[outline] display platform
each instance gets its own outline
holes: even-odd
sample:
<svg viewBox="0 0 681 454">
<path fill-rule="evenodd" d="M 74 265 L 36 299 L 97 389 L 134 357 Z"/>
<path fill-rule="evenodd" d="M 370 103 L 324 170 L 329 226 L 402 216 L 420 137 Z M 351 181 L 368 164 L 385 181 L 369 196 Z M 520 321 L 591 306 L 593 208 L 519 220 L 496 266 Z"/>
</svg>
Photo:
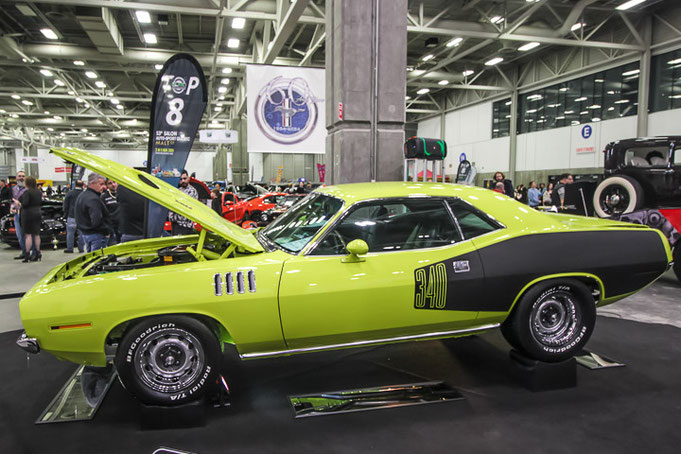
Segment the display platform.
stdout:
<svg viewBox="0 0 681 454">
<path fill-rule="evenodd" d="M 161 447 L 199 454 L 232 452 L 247 453 L 278 452 L 406 452 L 451 453 L 453 449 L 466 452 L 580 452 L 677 452 L 681 439 L 677 421 L 681 420 L 681 329 L 666 325 L 652 325 L 598 316 L 596 331 L 587 349 L 626 363 L 627 367 L 593 371 L 579 366 L 577 388 L 532 393 L 512 379 L 508 345 L 497 331 L 459 340 L 433 341 L 305 355 L 288 358 L 239 362 L 228 352 L 223 369 L 231 389 L 232 405 L 227 408 L 206 408 L 206 425 L 200 428 L 140 431 L 138 405 L 115 381 L 94 420 L 64 424 L 34 425 L 36 418 L 73 373 L 73 365 L 43 354 L 29 358 L 13 344 L 19 332 L 0 333 L 0 356 L 5 361 L 0 371 L 0 452 L 33 453 L 81 452 L 84 446 L 96 446 L 99 453 L 152 453 Z M 294 418 L 287 396 L 432 380 L 444 381 L 463 393 L 465 400 L 439 405 L 427 405 L 334 415 L 322 418 Z"/>
</svg>

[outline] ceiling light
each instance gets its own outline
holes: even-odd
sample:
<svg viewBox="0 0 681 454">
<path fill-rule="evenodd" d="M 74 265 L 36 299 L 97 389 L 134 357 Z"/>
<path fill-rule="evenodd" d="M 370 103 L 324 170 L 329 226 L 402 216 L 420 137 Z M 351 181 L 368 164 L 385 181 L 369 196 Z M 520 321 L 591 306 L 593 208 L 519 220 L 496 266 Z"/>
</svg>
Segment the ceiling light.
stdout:
<svg viewBox="0 0 681 454">
<path fill-rule="evenodd" d="M 580 98 L 576 98 L 575 101 L 578 102 L 586 101 L 589 98 L 585 97 L 578 97 Z"/>
<path fill-rule="evenodd" d="M 597 83 L 604 83 L 604 79 L 595 79 L 594 82 Z"/>
<path fill-rule="evenodd" d="M 83 128 L 79 131 L 86 133 L 89 131 L 85 128 Z"/>
<path fill-rule="evenodd" d="M 486 62 L 485 63 L 486 66 L 493 66 L 503 61 L 503 58 L 501 57 L 496 57 L 491 59 Z"/>
<path fill-rule="evenodd" d="M 85 108 L 89 108 L 90 107 L 89 103 L 85 102 L 84 105 Z"/>
<path fill-rule="evenodd" d="M 66 84 L 64 82 L 58 79 L 55 79 L 54 82 L 54 84 L 58 86 L 62 87 Z"/>
<path fill-rule="evenodd" d="M 573 110 L 566 110 L 564 113 L 568 115 L 571 114 L 575 113 L 574 112 Z"/>
<path fill-rule="evenodd" d="M 145 33 L 143 36 L 145 43 L 150 44 L 156 44 L 157 42 L 157 38 L 155 34 L 151 33 Z"/>
<path fill-rule="evenodd" d="M 457 37 L 447 42 L 446 47 L 448 47 L 448 48 L 457 46 L 462 42 L 463 38 Z"/>
<path fill-rule="evenodd" d="M 614 107 L 610 107 L 606 110 L 610 111 L 614 111 L 616 109 Z"/>
<path fill-rule="evenodd" d="M 438 83 L 438 85 L 445 86 L 443 85 L 448 85 L 449 83 L 449 81 L 447 80 L 440 80 Z"/>
<path fill-rule="evenodd" d="M 231 27 L 234 29 L 243 29 L 245 25 L 245 18 L 237 17 L 232 19 Z"/>
<path fill-rule="evenodd" d="M 554 119 L 558 120 L 562 120 L 565 119 L 565 116 L 558 116 Z"/>
<path fill-rule="evenodd" d="M 224 105 L 222 102 L 218 102 L 217 104 L 216 102 L 216 106 L 221 107 Z"/>
<path fill-rule="evenodd" d="M 151 23 L 151 16 L 150 16 L 149 12 L 142 10 L 136 10 L 135 14 L 139 23 Z"/>
<path fill-rule="evenodd" d="M 45 110 L 44 113 L 45 115 L 49 115 L 51 113 L 49 111 Z"/>
<path fill-rule="evenodd" d="M 533 113 L 536 113 L 537 111 L 537 109 L 530 109 L 525 112 L 529 114 Z"/>
<path fill-rule="evenodd" d="M 234 38 L 230 38 L 227 42 L 227 47 L 230 48 L 237 48 L 240 46 L 240 42 L 239 39 Z"/>
<path fill-rule="evenodd" d="M 52 29 L 48 28 L 44 28 L 40 29 L 40 31 L 46 38 L 54 40 L 58 39 L 58 37 L 54 31 Z"/>
<path fill-rule="evenodd" d="M 428 93 L 429 93 L 430 89 L 428 88 L 422 88 L 417 91 L 417 94 L 422 95 Z"/>
<path fill-rule="evenodd" d="M 616 9 L 621 11 L 629 9 L 642 3 L 646 1 L 647 0 L 630 0 L 616 7 Z"/>
<path fill-rule="evenodd" d="M 590 120 L 593 122 L 597 122 L 601 121 L 601 119 L 597 117 L 595 117 Z"/>
<path fill-rule="evenodd" d="M 86 71 L 85 73 L 86 77 L 91 78 L 89 79 L 94 79 L 98 78 L 98 75 L 93 71 Z"/>
<path fill-rule="evenodd" d="M 74 62 L 73 60 L 73 64 L 76 66 L 84 66 L 85 63 L 84 62 L 79 60 L 75 60 Z"/>
<path fill-rule="evenodd" d="M 622 72 L 622 76 L 629 76 L 641 73 L 639 69 L 635 69 L 633 70 L 627 71 L 623 73 Z"/>
<path fill-rule="evenodd" d="M 9 115 L 11 116 L 9 117 L 15 118 L 19 118 L 19 115 L 15 113 L 13 113 Z"/>
<path fill-rule="evenodd" d="M 586 107 L 589 109 L 597 109 L 601 108 L 601 105 L 595 104 L 590 106 Z"/>
<path fill-rule="evenodd" d="M 493 16 L 490 20 L 491 23 L 496 24 L 497 24 L 503 21 L 505 19 L 501 16 Z"/>
<path fill-rule="evenodd" d="M 155 70 L 159 71 L 162 70 L 163 66 L 162 64 L 157 64 L 154 66 Z"/>
<path fill-rule="evenodd" d="M 475 73 L 474 72 L 473 70 L 466 70 L 462 72 L 463 77 L 467 77 Z"/>
<path fill-rule="evenodd" d="M 411 96 L 407 96 L 409 95 L 405 96 L 405 100 L 407 100 L 411 99 Z"/>
<path fill-rule="evenodd" d="M 616 104 L 621 104 L 628 103 L 631 101 L 627 99 L 620 99 L 620 100 L 613 102 Z"/>
<path fill-rule="evenodd" d="M 525 44 L 517 49 L 520 51 L 528 51 L 535 48 L 539 46 L 541 44 L 538 42 L 532 42 Z"/>
<path fill-rule="evenodd" d="M 62 120 L 63 118 L 63 117 L 55 115 L 56 116 L 51 117 L 55 120 Z"/>
<path fill-rule="evenodd" d="M 572 25 L 571 30 L 571 31 L 575 31 L 578 30 L 586 25 L 587 24 L 579 22 Z"/>
<path fill-rule="evenodd" d="M 426 62 L 434 58 L 434 55 L 432 54 L 428 54 L 422 58 L 422 61 Z"/>
<path fill-rule="evenodd" d="M 588 113 L 588 111 L 583 111 L 578 114 L 580 115 L 587 115 Z"/>
<path fill-rule="evenodd" d="M 681 58 L 676 58 L 678 59 L 674 59 L 667 62 L 667 64 L 671 65 L 675 65 L 681 63 Z"/>
<path fill-rule="evenodd" d="M 216 107 L 218 106 L 214 107 L 214 111 L 218 112 L 222 111 L 222 108 L 220 107 Z"/>
<path fill-rule="evenodd" d="M 120 101 L 116 98 L 112 98 L 111 97 L 110 102 L 115 105 L 120 103 Z"/>
<path fill-rule="evenodd" d="M 22 100 L 22 104 L 29 106 L 32 106 L 33 104 L 33 102 L 26 100 Z"/>
<path fill-rule="evenodd" d="M 76 97 L 76 102 L 81 103 L 83 102 L 83 99 L 79 97 Z"/>
<path fill-rule="evenodd" d="M 105 88 L 106 86 L 106 84 L 102 81 L 96 81 L 95 84 L 98 88 Z"/>
<path fill-rule="evenodd" d="M 72 96 L 75 94 L 72 90 L 69 90 L 67 93 Z"/>
<path fill-rule="evenodd" d="M 224 74 L 228 74 L 232 73 L 232 68 L 226 67 L 222 69 L 222 73 Z"/>
<path fill-rule="evenodd" d="M 227 87 L 223 86 L 221 86 L 218 88 L 218 92 L 221 93 L 225 93 L 227 91 Z"/>
<path fill-rule="evenodd" d="M 50 127 L 49 128 L 48 126 L 47 131 L 53 132 L 54 130 L 54 128 Z"/>
<path fill-rule="evenodd" d="M 562 87 L 558 90 L 561 92 L 566 92 L 570 89 L 567 87 Z"/>
<path fill-rule="evenodd" d="M 226 98 L 224 97 L 226 96 L 222 95 L 218 97 L 218 100 L 223 100 Z"/>
<path fill-rule="evenodd" d="M 534 101 L 543 99 L 543 96 L 540 94 L 535 94 L 527 96 L 527 100 L 530 101 Z"/>
<path fill-rule="evenodd" d="M 547 107 L 552 108 L 556 108 L 560 106 L 562 104 L 558 103 L 556 104 L 551 104 L 547 105 Z"/>
<path fill-rule="evenodd" d="M 222 78 L 221 80 L 221 84 L 227 85 L 228 83 L 229 85 L 230 79 L 228 78 Z"/>
<path fill-rule="evenodd" d="M 0 113 L 6 113 L 6 110 L 4 109 L 0 109 Z"/>
<path fill-rule="evenodd" d="M 10 96 L 12 97 L 10 98 L 17 100 L 21 99 L 21 96 L 14 94 Z"/>
<path fill-rule="evenodd" d="M 117 107 L 115 108 L 119 109 L 123 109 L 125 107 L 121 104 L 119 104 L 115 106 Z"/>
<path fill-rule="evenodd" d="M 40 72 L 43 76 L 48 77 L 52 77 L 53 75 L 53 74 L 50 70 L 46 69 L 41 69 Z"/>
<path fill-rule="evenodd" d="M 507 106 L 510 106 L 512 103 L 512 101 L 508 101 L 504 104 Z"/>
</svg>

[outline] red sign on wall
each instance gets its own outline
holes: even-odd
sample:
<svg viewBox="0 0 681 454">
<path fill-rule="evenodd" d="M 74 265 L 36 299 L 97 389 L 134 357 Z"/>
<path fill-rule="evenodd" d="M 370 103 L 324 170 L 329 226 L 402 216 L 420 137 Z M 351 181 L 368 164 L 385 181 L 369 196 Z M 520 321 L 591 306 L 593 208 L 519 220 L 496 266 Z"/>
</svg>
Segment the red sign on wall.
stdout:
<svg viewBox="0 0 681 454">
<path fill-rule="evenodd" d="M 343 104 L 344 103 L 340 102 L 338 104 L 338 118 L 339 120 L 343 120 Z"/>
<path fill-rule="evenodd" d="M 55 172 L 58 173 L 70 173 L 72 169 L 71 167 L 55 167 Z"/>
</svg>

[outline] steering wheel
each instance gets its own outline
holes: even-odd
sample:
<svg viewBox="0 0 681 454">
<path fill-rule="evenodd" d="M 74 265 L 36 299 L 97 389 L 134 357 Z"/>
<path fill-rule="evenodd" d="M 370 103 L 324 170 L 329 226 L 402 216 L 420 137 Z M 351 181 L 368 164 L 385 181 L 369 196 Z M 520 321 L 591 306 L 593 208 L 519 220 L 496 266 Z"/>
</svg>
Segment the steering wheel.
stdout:
<svg viewBox="0 0 681 454">
<path fill-rule="evenodd" d="M 334 230 L 329 237 L 330 242 L 333 241 L 332 247 L 334 251 L 344 252 L 346 249 L 346 245 L 347 245 L 342 236 L 337 230 Z M 340 248 L 337 246 L 341 246 Z"/>
</svg>

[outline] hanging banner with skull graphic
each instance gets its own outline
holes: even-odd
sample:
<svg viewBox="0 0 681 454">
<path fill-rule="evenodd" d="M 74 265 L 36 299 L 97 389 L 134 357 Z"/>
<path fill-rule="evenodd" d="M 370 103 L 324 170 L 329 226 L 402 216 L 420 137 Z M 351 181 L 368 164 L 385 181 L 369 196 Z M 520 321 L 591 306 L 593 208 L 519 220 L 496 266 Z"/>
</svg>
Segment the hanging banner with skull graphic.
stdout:
<svg viewBox="0 0 681 454">
<path fill-rule="evenodd" d="M 324 96 L 325 90 L 325 69 L 262 65 L 247 65 L 248 152 L 304 153 L 324 154 L 326 137 Z"/>
<path fill-rule="evenodd" d="M 148 148 L 147 171 L 174 186 L 178 185 L 182 171 L 187 161 L 190 151 L 207 103 L 207 91 L 204 73 L 198 61 L 190 54 L 176 54 L 165 63 L 158 76 L 152 100 Z M 146 214 L 145 237 L 161 237 L 167 215 L 167 209 L 149 200 Z"/>
</svg>

